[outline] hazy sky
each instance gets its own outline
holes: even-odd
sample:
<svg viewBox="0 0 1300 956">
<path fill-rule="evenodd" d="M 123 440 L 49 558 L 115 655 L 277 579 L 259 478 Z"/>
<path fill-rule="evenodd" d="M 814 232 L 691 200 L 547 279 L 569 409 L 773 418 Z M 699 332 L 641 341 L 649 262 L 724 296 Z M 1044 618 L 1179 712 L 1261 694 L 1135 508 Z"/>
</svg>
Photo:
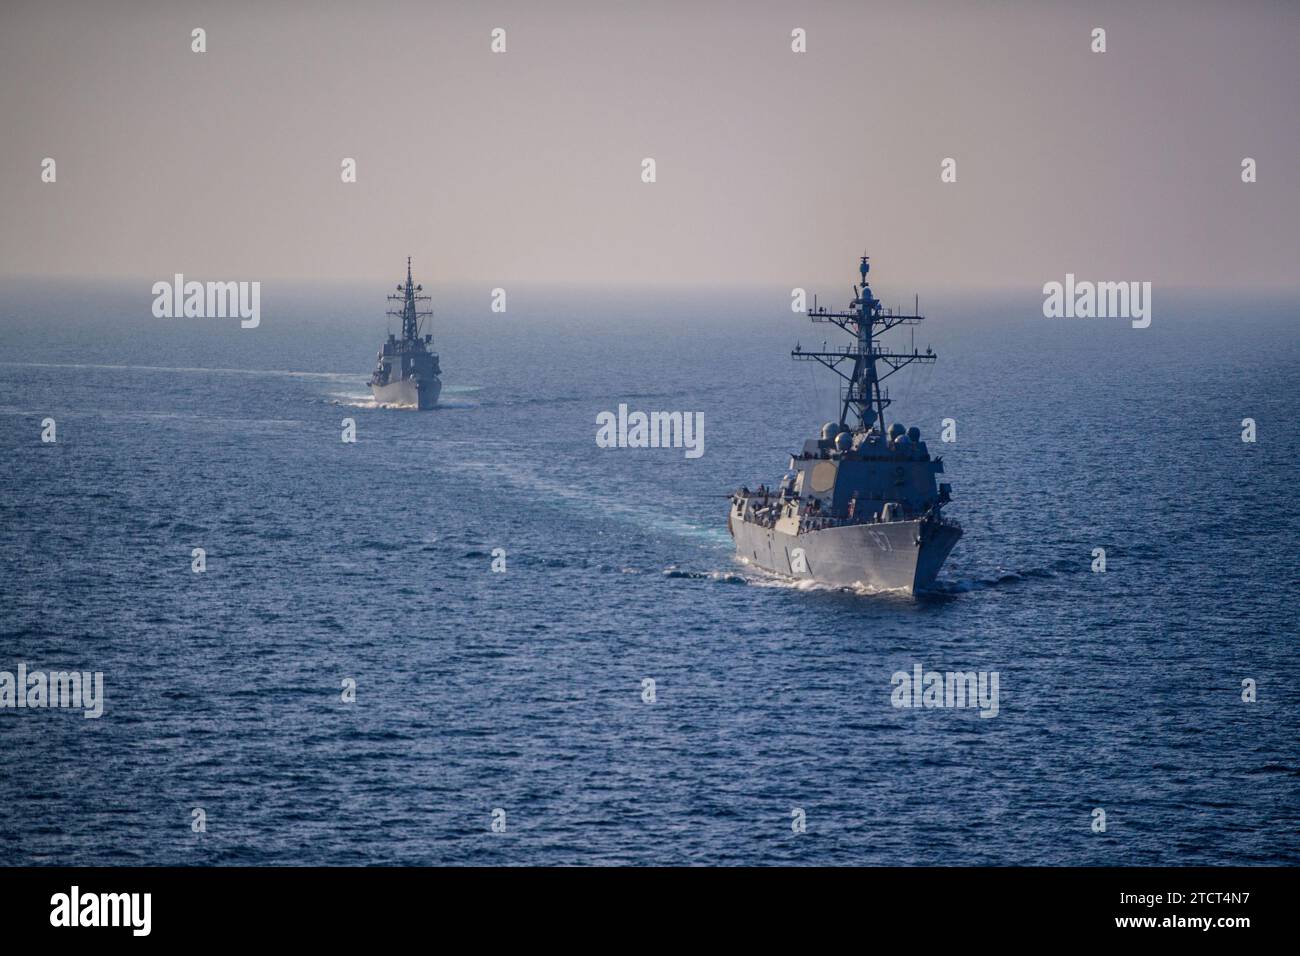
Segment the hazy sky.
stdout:
<svg viewBox="0 0 1300 956">
<path fill-rule="evenodd" d="M 266 280 L 281 277 L 396 277 L 409 253 L 425 281 L 512 280 L 786 283 L 847 279 L 865 246 L 890 286 L 1037 285 L 1071 271 L 1083 278 L 1226 287 L 1299 285 L 1300 4 L 1281 2 L 762 2 L 177 2 L 2 0 L 0 21 L 0 273 Z M 358 183 L 340 182 L 342 158 L 357 159 Z M 1242 184 L 1239 164 L 1256 158 L 1259 182 Z M 507 53 L 489 52 L 492 28 L 506 29 Z M 191 53 L 191 28 L 207 30 L 207 53 Z M 1108 52 L 1092 54 L 1090 31 L 1105 27 Z M 57 160 L 57 183 L 40 182 L 42 158 Z M 957 160 L 957 183 L 939 182 L 944 157 Z M 807 54 L 790 52 L 793 28 L 807 30 Z M 642 158 L 656 159 L 658 182 L 641 183 Z"/>
</svg>

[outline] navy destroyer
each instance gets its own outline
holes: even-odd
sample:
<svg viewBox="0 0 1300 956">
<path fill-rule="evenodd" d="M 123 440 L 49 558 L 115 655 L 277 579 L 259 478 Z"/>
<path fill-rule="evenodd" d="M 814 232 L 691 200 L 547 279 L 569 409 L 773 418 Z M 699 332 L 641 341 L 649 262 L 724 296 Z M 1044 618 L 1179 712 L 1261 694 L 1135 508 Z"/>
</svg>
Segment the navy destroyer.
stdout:
<svg viewBox="0 0 1300 956">
<path fill-rule="evenodd" d="M 432 316 L 432 310 L 419 310 L 419 303 L 430 300 L 429 296 L 420 294 L 423 287 L 412 282 L 411 261 L 408 256 L 408 270 L 405 283 L 397 286 L 398 295 L 388 295 L 389 300 L 403 303 L 400 310 L 388 310 L 387 315 L 400 317 L 402 321 L 401 339 L 391 333 L 378 354 L 376 367 L 368 383 L 376 403 L 427 410 L 436 405 L 441 388 L 439 357 L 430 348 L 433 338 L 431 333 L 421 334 L 421 320 Z"/>
<path fill-rule="evenodd" d="M 918 428 L 895 423 L 886 428 L 885 411 L 891 401 L 880 383 L 908 364 L 935 362 L 933 349 L 893 352 L 876 343 L 877 336 L 898 326 L 919 324 L 924 316 L 883 309 L 868 284 L 869 258 L 863 255 L 860 264 L 861 287 L 854 285 L 854 297 L 846 311 L 829 311 L 814 304 L 809 313 L 812 322 L 833 324 L 854 336 L 853 344 L 829 351 L 807 351 L 795 346 L 793 359 L 820 362 L 840 376 L 840 421 L 828 423 L 790 459 L 789 470 L 776 488 L 742 489 L 732 495 L 728 523 L 740 560 L 781 575 L 838 586 L 916 592 L 929 586 L 962 533 L 960 525 L 941 513 L 951 496 L 950 485 L 935 480 L 944 470 L 941 456 L 932 458 Z"/>
</svg>

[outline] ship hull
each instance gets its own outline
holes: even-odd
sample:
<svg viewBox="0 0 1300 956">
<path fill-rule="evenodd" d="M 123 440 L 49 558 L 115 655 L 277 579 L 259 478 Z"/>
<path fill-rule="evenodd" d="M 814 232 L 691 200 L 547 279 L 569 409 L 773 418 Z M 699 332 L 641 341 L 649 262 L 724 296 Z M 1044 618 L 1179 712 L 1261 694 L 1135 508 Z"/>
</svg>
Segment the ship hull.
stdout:
<svg viewBox="0 0 1300 956">
<path fill-rule="evenodd" d="M 930 587 L 962 532 L 950 524 L 927 524 L 919 520 L 841 526 L 794 535 L 759 524 L 734 519 L 729 523 L 739 558 L 766 570 L 795 579 L 806 579 L 833 586 L 903 591 L 913 594 Z M 799 561 L 794 549 L 803 549 L 803 562 Z"/>
<path fill-rule="evenodd" d="M 378 404 L 406 407 L 421 410 L 429 410 L 436 406 L 441 388 L 441 384 L 439 378 L 425 379 L 408 378 L 385 385 L 372 384 L 372 395 Z"/>
</svg>

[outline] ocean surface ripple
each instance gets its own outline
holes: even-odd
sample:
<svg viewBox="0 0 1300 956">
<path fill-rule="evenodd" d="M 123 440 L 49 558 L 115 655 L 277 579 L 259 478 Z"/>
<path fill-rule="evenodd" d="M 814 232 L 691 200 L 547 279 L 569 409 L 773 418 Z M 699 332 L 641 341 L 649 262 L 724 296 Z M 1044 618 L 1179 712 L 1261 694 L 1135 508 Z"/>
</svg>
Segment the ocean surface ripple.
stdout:
<svg viewBox="0 0 1300 956">
<path fill-rule="evenodd" d="M 374 407 L 363 384 L 384 328 L 372 290 L 359 290 L 324 323 L 308 292 L 280 293 L 257 331 L 150 319 L 129 296 L 106 289 L 93 316 L 78 311 L 86 294 L 57 288 L 0 293 L 0 443 L 0 666 L 103 671 L 106 711 L 0 710 L 0 862 L 119 864 L 1242 864 L 1299 862 L 1296 490 L 1300 379 L 1294 303 L 1222 328 L 1211 304 L 1166 305 L 1150 327 L 1045 321 L 1031 297 L 1000 311 L 958 299 L 930 303 L 938 366 L 895 388 L 896 412 L 943 454 L 964 535 L 934 591 L 918 599 L 795 585 L 735 562 L 726 531 L 726 492 L 780 477 L 787 453 L 833 414 L 834 388 L 787 356 L 806 328 L 781 300 L 747 290 L 720 298 L 512 295 L 509 320 L 438 300 L 447 407 L 423 415 Z M 704 411 L 707 451 L 597 449 L 594 416 L 622 402 L 641 409 Z M 894 708 L 890 675 L 924 669 L 1000 672 L 1000 713 Z M 938 442 L 941 419 L 957 420 L 957 442 Z M 1259 442 L 1240 441 L 1245 416 L 1259 422 Z M 43 418 L 57 420 L 57 444 L 40 442 Z M 356 419 L 357 443 L 339 441 L 343 417 Z M 207 571 L 191 572 L 191 548 L 206 549 Z M 1090 571 L 1096 547 L 1106 549 L 1107 573 Z M 1092 833 L 1093 809 L 1106 810 L 1107 832 Z M 507 831 L 491 832 L 493 809 L 506 810 Z M 206 811 L 207 832 L 191 831 L 193 809 Z M 792 832 L 792 810 L 806 812 L 807 833 Z M 1241 700 L 1245 678 L 1258 683 L 1256 703 Z M 356 703 L 341 701 L 344 680 L 356 680 Z"/>
</svg>

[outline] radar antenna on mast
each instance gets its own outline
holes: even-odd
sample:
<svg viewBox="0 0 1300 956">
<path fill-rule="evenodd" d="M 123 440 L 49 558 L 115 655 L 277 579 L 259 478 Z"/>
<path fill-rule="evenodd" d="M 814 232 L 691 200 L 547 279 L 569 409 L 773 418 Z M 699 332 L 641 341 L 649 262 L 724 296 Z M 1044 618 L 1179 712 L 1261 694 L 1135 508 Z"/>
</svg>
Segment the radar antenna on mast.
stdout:
<svg viewBox="0 0 1300 956">
<path fill-rule="evenodd" d="M 401 310 L 388 310 L 385 314 L 402 318 L 402 339 L 413 340 L 419 337 L 420 319 L 433 316 L 432 310 L 420 310 L 417 303 L 430 300 L 431 296 L 418 294 L 423 288 L 414 284 L 411 269 L 411 258 L 408 256 L 408 271 L 405 283 L 397 285 L 397 291 L 402 294 L 386 296 L 389 301 L 403 302 Z"/>
<path fill-rule="evenodd" d="M 853 415 L 860 429 L 869 429 L 874 423 L 883 434 L 886 428 L 884 410 L 890 403 L 887 393 L 881 387 L 881 383 L 900 369 L 915 362 L 931 364 L 937 357 L 929 347 L 922 354 L 913 346 L 911 353 L 887 351 L 876 343 L 876 337 L 900 325 L 916 325 L 925 319 L 916 310 L 911 314 L 902 314 L 892 309 L 884 309 L 866 280 L 870 269 L 869 256 L 864 252 L 860 259 L 859 272 L 862 284 L 854 286 L 854 297 L 847 310 L 838 312 L 816 308 L 810 316 L 812 322 L 831 322 L 854 336 L 854 343 L 839 350 L 807 351 L 796 348 L 791 354 L 795 360 L 815 360 L 832 370 L 842 379 L 840 422 L 849 425 Z M 851 359 L 853 363 L 850 372 L 839 366 Z M 878 361 L 889 367 L 882 375 L 877 366 Z M 919 297 L 914 301 L 919 307 Z"/>
</svg>

